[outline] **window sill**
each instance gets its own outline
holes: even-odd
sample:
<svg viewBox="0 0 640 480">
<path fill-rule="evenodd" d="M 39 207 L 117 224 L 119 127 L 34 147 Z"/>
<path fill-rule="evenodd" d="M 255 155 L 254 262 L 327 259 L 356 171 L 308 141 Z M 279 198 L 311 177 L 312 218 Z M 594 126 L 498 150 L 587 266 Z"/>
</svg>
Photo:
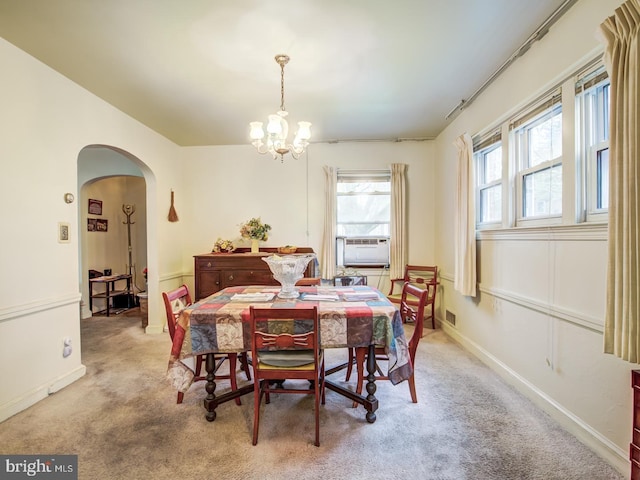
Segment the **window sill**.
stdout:
<svg viewBox="0 0 640 480">
<path fill-rule="evenodd" d="M 486 229 L 477 231 L 475 239 L 484 241 L 501 240 L 556 241 L 564 241 L 568 240 L 579 241 L 607 241 L 608 237 L 608 225 L 605 223 L 583 223 L 572 225 L 552 225 L 532 227 L 521 227 L 494 229 Z"/>
</svg>

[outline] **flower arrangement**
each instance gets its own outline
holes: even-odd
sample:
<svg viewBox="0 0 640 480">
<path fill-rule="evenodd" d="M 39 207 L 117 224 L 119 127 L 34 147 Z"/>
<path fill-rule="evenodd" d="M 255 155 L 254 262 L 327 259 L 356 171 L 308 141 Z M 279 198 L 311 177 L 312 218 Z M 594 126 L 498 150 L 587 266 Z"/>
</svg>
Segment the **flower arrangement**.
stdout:
<svg viewBox="0 0 640 480">
<path fill-rule="evenodd" d="M 216 253 L 229 253 L 234 251 L 235 247 L 232 241 L 230 240 L 221 239 L 219 236 L 214 245 L 212 251 Z"/>
<path fill-rule="evenodd" d="M 271 226 L 265 223 L 263 223 L 259 217 L 257 218 L 252 218 L 241 226 L 240 233 L 243 238 L 249 238 L 253 240 L 265 241 L 268 240 L 268 233 L 271 229 Z"/>
</svg>

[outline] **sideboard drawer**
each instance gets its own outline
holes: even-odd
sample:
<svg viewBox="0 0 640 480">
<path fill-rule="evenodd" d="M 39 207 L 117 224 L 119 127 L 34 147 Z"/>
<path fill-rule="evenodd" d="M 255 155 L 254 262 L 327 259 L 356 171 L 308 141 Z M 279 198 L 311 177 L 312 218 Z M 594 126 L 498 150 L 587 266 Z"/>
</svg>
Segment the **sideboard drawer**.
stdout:
<svg viewBox="0 0 640 480">
<path fill-rule="evenodd" d="M 199 270 L 216 270 L 217 268 L 215 262 L 210 258 L 196 258 L 195 263 L 196 261 L 196 271 Z"/>
<path fill-rule="evenodd" d="M 239 269 L 235 270 L 226 270 L 221 273 L 221 288 L 225 288 L 231 286 L 244 285 L 279 285 L 269 270 L 266 271 L 262 270 L 246 270 Z"/>
</svg>

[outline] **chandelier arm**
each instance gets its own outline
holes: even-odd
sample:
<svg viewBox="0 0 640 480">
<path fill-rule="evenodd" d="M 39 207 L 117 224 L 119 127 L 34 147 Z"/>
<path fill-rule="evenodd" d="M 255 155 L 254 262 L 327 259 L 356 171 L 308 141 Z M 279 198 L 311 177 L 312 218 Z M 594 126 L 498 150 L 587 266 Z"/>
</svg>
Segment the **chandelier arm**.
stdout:
<svg viewBox="0 0 640 480">
<path fill-rule="evenodd" d="M 255 147 L 257 152 L 262 155 L 269 153 L 269 149 L 266 143 L 263 142 L 259 140 L 254 142 L 253 143 L 254 147 Z"/>
</svg>

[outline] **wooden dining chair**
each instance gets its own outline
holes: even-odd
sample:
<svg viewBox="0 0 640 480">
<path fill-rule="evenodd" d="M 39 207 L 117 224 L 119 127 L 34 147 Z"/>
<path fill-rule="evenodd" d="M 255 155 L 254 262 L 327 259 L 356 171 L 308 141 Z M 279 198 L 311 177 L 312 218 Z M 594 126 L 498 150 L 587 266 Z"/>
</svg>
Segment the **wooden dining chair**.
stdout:
<svg viewBox="0 0 640 480">
<path fill-rule="evenodd" d="M 390 280 L 391 284 L 390 291 L 386 296 L 393 303 L 400 305 L 402 296 L 402 287 L 406 281 L 419 288 L 428 290 L 427 301 L 426 299 L 425 310 L 428 314 L 427 319 L 431 318 L 432 328 L 435 329 L 435 303 L 438 283 L 438 266 L 405 265 L 404 278 L 394 279 Z M 411 296 L 407 300 L 407 304 L 418 307 L 419 299 Z"/>
<path fill-rule="evenodd" d="M 167 292 L 162 293 L 167 320 L 167 325 L 170 337 L 173 342 L 175 332 L 176 323 L 181 312 L 184 308 L 192 304 L 192 298 L 187 286 L 183 285 L 178 288 Z M 236 371 L 237 357 L 237 353 L 231 353 L 227 354 L 215 354 L 216 360 L 215 371 L 219 368 L 225 360 L 229 360 L 229 375 L 216 375 L 216 379 L 229 379 L 231 384 L 231 389 L 236 391 L 237 387 Z M 194 356 L 194 382 L 206 380 L 206 371 L 203 376 L 202 368 L 206 361 L 206 354 Z M 250 380 L 250 370 L 246 358 L 246 353 L 243 365 L 243 369 L 247 375 L 247 379 Z M 178 391 L 177 398 L 177 404 L 182 403 L 184 394 Z M 240 398 L 236 398 L 236 404 L 241 405 Z"/>
<path fill-rule="evenodd" d="M 427 303 L 429 292 L 427 289 L 422 289 L 406 281 L 402 290 L 400 308 L 400 312 L 403 322 L 414 322 L 414 331 L 408 343 L 408 347 L 411 364 L 415 366 L 415 359 L 418 345 L 422 336 L 422 331 L 424 319 L 424 310 Z M 355 356 L 355 360 L 357 371 L 357 380 L 356 393 L 360 394 L 362 390 L 364 378 L 364 368 L 367 358 L 367 353 L 366 349 L 356 349 Z M 376 380 L 388 380 L 388 377 L 383 374 L 378 361 L 389 361 L 384 348 L 376 346 L 375 350 L 376 360 Z M 411 398 L 413 403 L 417 403 L 417 397 L 415 385 L 415 371 L 408 380 Z M 417 307 L 408 303 L 411 297 L 419 299 Z M 355 408 L 358 403 L 354 403 Z"/>
<path fill-rule="evenodd" d="M 254 414 L 253 445 L 257 445 L 258 437 L 260 408 L 263 395 L 266 404 L 270 404 L 270 394 L 275 393 L 298 394 L 310 394 L 315 396 L 315 445 L 319 447 L 319 410 L 320 402 L 325 403 L 324 392 L 324 352 L 320 349 L 317 307 L 307 308 L 257 308 L 250 306 L 250 321 L 252 364 L 254 373 Z M 304 388 L 285 387 L 283 380 L 307 380 Z"/>
</svg>

